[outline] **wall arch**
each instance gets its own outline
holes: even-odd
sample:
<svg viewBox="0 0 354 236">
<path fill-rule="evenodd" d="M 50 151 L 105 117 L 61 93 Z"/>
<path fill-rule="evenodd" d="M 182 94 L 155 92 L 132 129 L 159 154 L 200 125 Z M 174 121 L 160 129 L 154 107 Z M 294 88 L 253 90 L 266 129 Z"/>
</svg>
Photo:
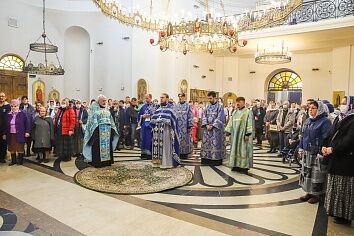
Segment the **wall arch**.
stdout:
<svg viewBox="0 0 354 236">
<path fill-rule="evenodd" d="M 266 95 L 268 91 L 268 87 L 271 79 L 277 74 L 284 71 L 289 71 L 297 74 L 301 77 L 298 73 L 291 69 L 287 68 L 281 68 L 277 69 L 270 73 L 266 78 L 264 86 L 264 91 Z"/>
<path fill-rule="evenodd" d="M 285 100 L 289 100 L 290 102 L 294 102 L 300 104 L 302 101 L 302 79 L 300 75 L 296 72 L 290 69 L 285 68 L 281 68 L 276 70 L 269 74 L 265 82 L 264 89 L 265 87 L 265 92 L 268 102 L 271 101 L 281 102 Z"/>
<path fill-rule="evenodd" d="M 4 70 L 21 71 L 23 70 L 24 64 L 25 62 L 23 58 L 16 54 L 10 53 L 6 54 L 5 54 L 0 57 L 0 69 Z"/>
<path fill-rule="evenodd" d="M 86 100 L 90 99 L 90 43 L 90 36 L 87 30 L 79 26 L 72 26 L 66 29 L 64 37 L 64 56 L 65 68 L 66 72 L 64 76 L 64 86 L 65 96 L 72 98 Z"/>
</svg>

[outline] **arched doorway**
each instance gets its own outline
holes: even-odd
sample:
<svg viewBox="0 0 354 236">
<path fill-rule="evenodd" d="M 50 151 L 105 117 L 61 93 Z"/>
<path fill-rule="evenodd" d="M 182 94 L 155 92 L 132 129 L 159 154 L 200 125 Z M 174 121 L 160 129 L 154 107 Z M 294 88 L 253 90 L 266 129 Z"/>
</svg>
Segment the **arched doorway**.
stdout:
<svg viewBox="0 0 354 236">
<path fill-rule="evenodd" d="M 282 102 L 288 100 L 293 103 L 301 104 L 302 100 L 302 80 L 300 76 L 295 72 L 291 70 L 287 69 L 282 69 L 274 72 L 270 74 L 267 81 L 269 81 L 267 85 L 267 99 L 269 103 L 269 101 Z"/>
<path fill-rule="evenodd" d="M 0 91 L 2 91 L 6 94 L 8 101 L 14 98 L 18 98 L 25 95 L 28 95 L 28 91 L 27 87 L 28 87 L 27 73 L 23 73 L 24 60 L 19 56 L 15 54 L 6 54 L 0 57 Z"/>
<path fill-rule="evenodd" d="M 144 96 L 148 93 L 147 90 L 147 83 L 144 79 L 140 79 L 137 84 L 137 96 L 138 100 L 144 100 Z"/>
<path fill-rule="evenodd" d="M 228 106 L 231 102 L 231 104 L 235 104 L 236 102 L 237 96 L 236 94 L 232 92 L 227 92 L 229 93 L 225 93 L 223 97 L 223 100 L 224 106 Z"/>
</svg>

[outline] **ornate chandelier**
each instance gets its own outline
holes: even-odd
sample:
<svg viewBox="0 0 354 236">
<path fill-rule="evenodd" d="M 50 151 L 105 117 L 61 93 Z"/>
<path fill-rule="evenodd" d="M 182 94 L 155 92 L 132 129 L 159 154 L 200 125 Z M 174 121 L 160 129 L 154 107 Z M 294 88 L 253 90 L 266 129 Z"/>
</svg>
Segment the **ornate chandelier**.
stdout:
<svg viewBox="0 0 354 236">
<path fill-rule="evenodd" d="M 228 16 L 218 17 L 218 21 L 228 18 L 233 24 L 237 24 L 239 32 L 257 30 L 280 24 L 286 20 L 289 15 L 302 5 L 303 0 L 286 0 L 286 3 L 277 5 L 276 4 L 261 10 L 252 10 L 242 14 Z M 91 0 L 94 2 L 104 15 L 116 20 L 123 24 L 150 31 L 160 31 L 166 23 L 166 19 L 152 19 L 151 15 L 147 16 L 143 15 L 138 9 L 134 11 L 124 11 L 122 5 L 115 2 L 115 0 Z M 222 1 L 220 1 L 222 10 L 224 7 Z M 152 0 L 151 0 L 151 9 L 152 7 Z"/>
<path fill-rule="evenodd" d="M 43 0 L 43 32 L 40 37 L 36 40 L 36 42 L 30 44 L 29 46 L 29 50 L 25 60 L 25 65 L 23 71 L 31 74 L 54 75 L 63 75 L 65 72 L 60 63 L 58 56 L 57 57 L 58 47 L 54 45 L 53 45 L 49 38 L 48 38 L 46 34 L 45 19 L 45 0 Z M 30 61 L 27 65 L 27 62 L 28 58 L 31 51 L 45 54 L 44 55 L 44 63 L 40 63 L 36 66 Z M 48 64 L 48 54 L 55 54 L 57 62 L 58 62 L 58 66 L 57 66 L 53 64 Z M 43 43 L 38 41 L 42 38 L 43 39 Z"/>
<path fill-rule="evenodd" d="M 264 49 L 260 51 L 257 45 L 257 51 L 255 57 L 255 62 L 259 64 L 266 64 L 270 65 L 279 64 L 283 64 L 291 62 L 292 57 L 290 52 L 286 49 L 284 47 L 284 42 L 282 42 L 281 50 L 277 50 L 274 46 L 271 50 Z"/>
<path fill-rule="evenodd" d="M 224 3 L 220 0 L 221 9 L 224 11 L 224 16 L 215 18 L 212 17 L 209 10 L 208 0 L 205 0 L 203 4 L 206 8 L 206 17 L 203 19 L 187 20 L 183 18 L 176 23 L 164 19 L 153 19 L 152 14 L 152 4 L 153 0 L 150 0 L 150 17 L 144 15 L 139 10 L 129 11 L 124 11 L 122 5 L 116 3 L 115 0 L 93 0 L 95 3 L 105 15 L 127 25 L 158 33 L 158 40 L 150 39 L 150 45 L 159 46 L 161 51 L 173 50 L 180 51 L 184 54 L 188 52 L 207 52 L 212 53 L 218 50 L 227 50 L 232 53 L 235 53 L 239 47 L 243 47 L 247 45 L 247 40 L 239 41 L 239 32 L 257 30 L 278 25 L 284 22 L 292 12 L 302 5 L 303 0 L 286 0 L 281 4 L 274 4 L 266 8 L 249 11 L 243 14 L 229 16 L 225 16 Z"/>
<path fill-rule="evenodd" d="M 230 21 L 225 20 L 218 20 L 213 18 L 209 10 L 208 0 L 206 0 L 205 3 L 207 13 L 205 19 L 198 19 L 191 21 L 187 21 L 183 19 L 178 23 L 173 24 L 168 22 L 167 26 L 162 28 L 158 35 L 158 39 L 156 43 L 154 39 L 150 39 L 150 44 L 154 46 L 159 46 L 161 51 L 164 52 L 170 49 L 176 51 L 181 51 L 185 55 L 189 52 L 208 52 L 211 54 L 216 50 L 220 50 L 227 49 L 230 53 L 235 53 L 239 47 L 243 47 L 247 45 L 247 41 L 243 39 L 242 44 L 239 42 L 237 29 L 232 25 Z M 222 1 L 220 1 L 222 6 L 223 6 Z"/>
</svg>

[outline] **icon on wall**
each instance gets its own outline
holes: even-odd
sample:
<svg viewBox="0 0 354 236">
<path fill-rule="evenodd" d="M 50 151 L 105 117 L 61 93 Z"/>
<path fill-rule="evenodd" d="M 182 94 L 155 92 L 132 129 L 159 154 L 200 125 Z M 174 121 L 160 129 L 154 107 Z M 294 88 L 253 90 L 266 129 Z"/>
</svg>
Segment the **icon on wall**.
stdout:
<svg viewBox="0 0 354 236">
<path fill-rule="evenodd" d="M 340 105 L 342 100 L 345 96 L 345 91 L 333 91 L 333 105 L 338 105 L 336 106 Z"/>
<path fill-rule="evenodd" d="M 188 84 L 187 80 L 182 80 L 180 84 L 180 93 L 183 93 L 187 95 L 188 91 Z"/>
<path fill-rule="evenodd" d="M 144 79 L 140 79 L 138 82 L 137 87 L 137 96 L 138 100 L 144 100 L 144 97 L 147 93 L 147 83 Z"/>
<path fill-rule="evenodd" d="M 59 102 L 60 98 L 60 94 L 58 90 L 54 89 L 49 93 L 48 98 L 50 100 L 54 100 L 55 102 Z"/>
<path fill-rule="evenodd" d="M 236 94 L 232 92 L 227 92 L 229 93 L 225 93 L 223 97 L 223 100 L 224 106 L 228 106 L 230 104 L 235 104 L 236 102 L 237 96 Z"/>
<path fill-rule="evenodd" d="M 45 101 L 45 84 L 40 78 L 33 83 L 32 90 L 33 97 L 32 95 L 33 104 L 37 102 L 41 102 L 44 103 Z"/>
</svg>

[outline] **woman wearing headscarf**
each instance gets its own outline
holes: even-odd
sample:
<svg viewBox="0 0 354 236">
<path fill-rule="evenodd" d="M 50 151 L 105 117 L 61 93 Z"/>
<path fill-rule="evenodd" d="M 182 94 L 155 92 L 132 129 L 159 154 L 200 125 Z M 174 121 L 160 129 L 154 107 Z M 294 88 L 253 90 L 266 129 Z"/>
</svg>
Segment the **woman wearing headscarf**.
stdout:
<svg viewBox="0 0 354 236">
<path fill-rule="evenodd" d="M 302 201 L 306 201 L 311 204 L 319 203 L 319 197 L 325 193 L 325 189 L 326 173 L 325 168 L 321 168 L 321 164 L 322 164 L 320 156 L 322 147 L 325 139 L 329 137 L 332 126 L 331 122 L 328 118 L 328 114 L 326 113 L 325 106 L 321 101 L 314 101 L 309 104 L 309 118 L 305 122 L 303 129 L 303 135 L 299 147 L 299 153 L 302 158 L 302 165 L 300 179 L 300 185 L 307 194 L 299 199 Z"/>
<path fill-rule="evenodd" d="M 31 137 L 33 140 L 33 146 L 32 148 L 33 152 L 38 154 L 39 158 L 38 162 L 42 162 L 46 163 L 48 162 L 49 152 L 52 148 L 52 144 L 54 143 L 54 128 L 53 121 L 51 117 L 47 115 L 47 112 L 45 107 L 41 107 L 39 111 L 39 116 L 36 117 L 33 122 Z"/>
<path fill-rule="evenodd" d="M 22 165 L 23 163 L 24 151 L 25 153 L 24 146 L 26 140 L 29 136 L 30 128 L 30 124 L 29 120 L 26 115 L 23 111 L 19 110 L 20 101 L 16 99 L 11 101 L 11 112 L 7 116 L 7 128 L 6 137 L 8 145 L 8 150 L 11 154 L 11 161 L 10 166 L 15 164 Z"/>
<path fill-rule="evenodd" d="M 73 143 L 73 138 L 76 121 L 75 111 L 69 106 L 69 102 L 64 98 L 61 102 L 60 108 L 58 109 L 55 121 L 56 137 L 56 152 L 60 160 L 66 161 L 70 161 L 74 151 Z"/>
<path fill-rule="evenodd" d="M 325 207 L 328 215 L 335 217 L 335 223 L 340 224 L 351 224 L 351 222 L 354 218 L 354 145 L 354 114 L 348 114 L 348 105 L 342 104 L 340 107 L 341 114 L 335 119 L 331 135 L 327 140 L 325 147 L 322 148 L 322 152 L 329 161 L 329 171 L 327 182 L 327 188 L 325 202 Z"/>
</svg>

